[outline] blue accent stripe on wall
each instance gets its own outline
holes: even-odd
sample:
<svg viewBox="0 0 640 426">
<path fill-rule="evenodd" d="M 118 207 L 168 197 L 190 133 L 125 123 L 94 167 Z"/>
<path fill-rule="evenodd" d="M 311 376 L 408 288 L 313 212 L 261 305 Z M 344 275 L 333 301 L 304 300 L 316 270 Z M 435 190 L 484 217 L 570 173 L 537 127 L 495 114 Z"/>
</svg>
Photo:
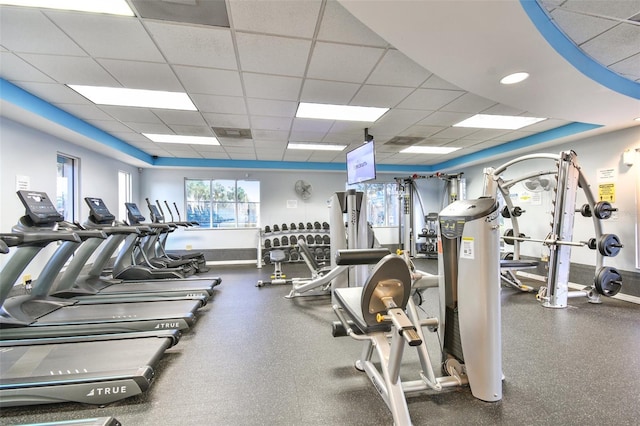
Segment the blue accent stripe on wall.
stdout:
<svg viewBox="0 0 640 426">
<path fill-rule="evenodd" d="M 447 169 L 475 161 L 479 161 L 491 156 L 507 154 L 512 151 L 529 147 L 563 137 L 602 127 L 601 125 L 576 122 L 529 136 L 515 140 L 474 153 L 463 156 L 435 165 L 435 169 Z"/>
<path fill-rule="evenodd" d="M 1 78 L 0 79 L 0 98 L 96 141 L 154 166 L 202 167 L 244 169 L 329 171 L 346 171 L 346 163 L 299 162 L 277 161 L 201 159 L 161 157 L 154 157 L 97 128 Z M 509 142 L 488 149 L 430 166 L 426 165 L 407 165 L 377 164 L 377 170 L 381 173 L 427 173 L 461 166 L 473 161 L 481 161 L 491 156 L 505 154 L 509 151 L 533 146 L 537 144 L 601 127 L 597 125 L 582 123 L 572 123 L 561 127 Z"/>
<path fill-rule="evenodd" d="M 640 84 L 624 77 L 612 71 L 603 65 L 597 62 L 587 55 L 554 24 L 542 7 L 536 0 L 520 0 L 520 3 L 527 14 L 540 33 L 555 50 L 577 69 L 586 76 L 608 88 L 617 92 L 631 97 L 635 99 L 640 99 Z"/>
<path fill-rule="evenodd" d="M 1 78 L 0 79 L 0 98 L 15 105 L 96 141 L 138 159 L 150 164 L 153 162 L 153 157 L 146 153 L 78 118 L 49 103 L 38 97 Z"/>
</svg>

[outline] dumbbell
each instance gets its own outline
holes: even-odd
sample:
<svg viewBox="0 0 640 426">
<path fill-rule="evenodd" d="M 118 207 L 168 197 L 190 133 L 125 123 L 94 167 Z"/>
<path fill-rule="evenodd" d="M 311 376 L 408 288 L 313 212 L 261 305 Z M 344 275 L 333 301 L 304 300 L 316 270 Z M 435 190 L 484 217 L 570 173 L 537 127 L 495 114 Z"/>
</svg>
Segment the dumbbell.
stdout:
<svg viewBox="0 0 640 426">
<path fill-rule="evenodd" d="M 295 248 L 294 248 L 289 251 L 289 256 L 291 260 L 291 261 L 295 261 L 299 260 L 300 257 L 299 254 Z"/>
<path fill-rule="evenodd" d="M 515 217 L 519 217 L 526 211 L 521 208 L 518 206 L 514 207 L 510 212 L 508 206 L 504 206 L 504 207 L 501 212 L 502 217 L 506 218 Z"/>
<path fill-rule="evenodd" d="M 285 223 L 283 223 L 281 227 L 281 230 L 284 231 L 288 231 L 288 225 Z"/>
<path fill-rule="evenodd" d="M 318 221 L 314 222 L 314 229 L 319 230 L 321 229 L 321 225 L 320 222 L 316 222 Z"/>
<path fill-rule="evenodd" d="M 314 239 L 315 243 L 315 244 L 319 245 L 323 244 L 323 239 L 321 235 L 316 235 Z"/>
<path fill-rule="evenodd" d="M 322 229 L 327 230 L 331 229 L 330 228 L 329 223 L 325 222 L 323 222 L 322 225 Z"/>
<path fill-rule="evenodd" d="M 273 227 L 273 232 L 279 232 L 280 230 L 279 226 L 276 224 L 274 224 Z"/>
<path fill-rule="evenodd" d="M 292 246 L 297 244 L 297 240 L 295 236 L 290 236 L 289 239 L 290 243 L 288 244 L 292 245 Z"/>
<path fill-rule="evenodd" d="M 315 239 L 314 239 L 313 235 L 307 235 L 306 240 L 307 244 L 314 244 Z"/>
<path fill-rule="evenodd" d="M 297 229 L 296 224 L 292 222 L 290 225 L 289 229 L 291 230 L 295 230 Z"/>
<path fill-rule="evenodd" d="M 322 239 L 323 244 L 328 244 L 326 245 L 330 244 L 331 240 L 330 242 L 330 236 L 328 235 L 324 235 Z"/>
<path fill-rule="evenodd" d="M 271 230 L 270 226 L 266 225 L 268 226 L 265 226 L 265 228 L 264 232 L 266 233 L 270 233 L 271 231 Z"/>
<path fill-rule="evenodd" d="M 271 240 L 269 239 L 265 239 L 264 243 L 264 247 L 268 249 L 269 248 L 271 248 L 272 244 L 271 245 Z"/>
</svg>

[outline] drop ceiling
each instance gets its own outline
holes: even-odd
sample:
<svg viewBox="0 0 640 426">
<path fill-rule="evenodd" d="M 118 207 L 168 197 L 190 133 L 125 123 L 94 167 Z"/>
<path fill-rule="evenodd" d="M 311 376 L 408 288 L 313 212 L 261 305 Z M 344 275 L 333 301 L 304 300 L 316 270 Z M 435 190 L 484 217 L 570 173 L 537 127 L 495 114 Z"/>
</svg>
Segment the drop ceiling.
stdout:
<svg viewBox="0 0 640 426">
<path fill-rule="evenodd" d="M 475 70 L 480 61 L 456 48 L 456 36 L 448 34 L 446 28 L 455 28 L 461 39 L 479 41 L 492 34 L 469 24 L 466 31 L 454 25 L 462 17 L 437 14 L 460 6 L 460 2 L 425 1 L 411 2 L 314 0 L 296 1 L 163 1 L 129 1 L 137 17 L 124 17 L 0 6 L 0 76 L 6 81 L 110 135 L 149 156 L 189 164 L 215 164 L 215 160 L 259 167 L 262 162 L 308 163 L 311 169 L 322 163 L 345 163 L 345 152 L 286 150 L 288 142 L 343 144 L 350 150 L 363 143 L 364 127 L 375 136 L 377 163 L 398 166 L 437 166 L 468 158 L 492 158 L 512 149 L 525 149 L 540 135 L 577 123 L 588 123 L 584 135 L 638 125 L 631 119 L 640 115 L 639 98 L 617 93 L 586 77 L 556 76 L 590 84 L 599 95 L 607 94 L 607 109 L 597 104 L 600 98 L 585 96 L 579 102 L 596 104 L 582 114 L 566 99 L 547 102 L 559 95 L 553 88 L 553 75 L 540 82 L 536 73 L 525 87 L 528 95 L 509 94 L 509 87 L 493 88 L 500 76 Z M 543 0 L 542 9 L 584 53 L 624 79 L 640 82 L 640 1 L 565 1 Z M 199 111 L 183 111 L 95 105 L 68 88 L 66 84 L 93 85 L 187 92 Z M 352 122 L 295 118 L 298 102 L 314 102 L 391 108 L 375 123 Z M 44 131 L 61 132 L 72 142 L 105 151 L 102 142 L 49 121 L 3 100 L 2 115 Z M 451 127 L 476 113 L 543 116 L 549 119 L 516 131 Z M 469 9 L 464 15 L 480 21 L 471 9 L 480 7 L 502 23 L 526 17 L 519 2 L 476 2 L 465 2 Z M 152 143 L 141 133 L 218 136 L 221 146 Z M 419 156 L 398 153 L 408 144 L 461 147 L 452 154 Z M 498 69 L 518 68 L 518 61 L 532 54 L 524 48 L 520 55 L 501 55 L 498 47 L 487 57 Z M 420 12 L 441 20 L 441 26 L 410 25 L 411 16 Z M 113 156 L 138 165 L 150 165 L 109 143 Z M 490 28 L 505 43 L 512 39 L 507 25 Z M 571 139 L 571 132 L 559 132 L 560 137 L 546 136 L 539 140 L 556 143 Z M 617 106 L 630 114 L 610 116 Z M 532 24 L 525 30 L 541 38 Z"/>
</svg>

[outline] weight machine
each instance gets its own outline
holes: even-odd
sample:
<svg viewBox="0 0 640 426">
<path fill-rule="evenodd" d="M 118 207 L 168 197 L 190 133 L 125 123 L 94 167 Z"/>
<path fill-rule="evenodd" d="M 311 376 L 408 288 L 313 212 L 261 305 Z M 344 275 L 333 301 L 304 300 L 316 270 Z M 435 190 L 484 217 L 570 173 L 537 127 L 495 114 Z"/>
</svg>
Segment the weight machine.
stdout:
<svg viewBox="0 0 640 426">
<path fill-rule="evenodd" d="M 416 181 L 422 179 L 441 179 L 444 183 L 442 202 L 437 211 L 439 211 L 446 206 L 459 199 L 464 199 L 466 191 L 465 179 L 462 177 L 463 173 L 453 174 L 436 173 L 429 175 L 419 175 L 415 174 L 409 177 L 398 177 L 394 178 L 397 184 L 399 201 L 399 213 L 398 217 L 402 219 L 398 228 L 398 239 L 400 247 L 413 258 L 416 254 L 416 245 L 414 227 L 416 223 L 414 215 L 415 209 L 415 199 L 419 202 L 425 222 L 428 215 L 425 215 L 424 204 L 416 185 Z"/>
<path fill-rule="evenodd" d="M 510 217 L 513 229 L 508 230 L 502 238 L 505 243 L 514 245 L 514 260 L 519 260 L 520 242 L 540 242 L 549 249 L 548 269 L 546 285 L 541 287 L 536 296 L 543 306 L 553 308 L 566 308 L 568 298 L 587 296 L 589 303 L 601 303 L 600 295 L 613 296 L 621 290 L 622 276 L 618 270 L 609 266 L 604 266 L 604 257 L 615 257 L 623 246 L 616 234 L 603 234 L 601 221 L 609 218 L 616 209 L 607 202 L 596 202 L 585 176 L 577 162 L 577 154 L 572 151 L 565 151 L 558 154 L 535 154 L 523 156 L 510 161 L 497 168 L 488 168 L 484 170 L 484 195 L 495 196 L 499 190 L 504 197 L 506 215 Z M 509 194 L 509 189 L 517 182 L 545 175 L 552 175 L 556 180 L 552 209 L 551 232 L 543 239 L 535 239 L 520 233 L 517 217 L 522 213 L 514 207 Z M 571 247 L 587 247 L 597 251 L 594 285 L 578 291 L 568 291 Z M 544 159 L 553 161 L 556 166 L 555 170 L 545 170 L 531 173 L 512 180 L 504 180 L 500 175 L 512 165 L 534 159 Z M 593 219 L 595 237 L 587 241 L 572 241 L 573 234 L 574 218 L 576 212 Z M 576 198 L 578 187 L 582 189 L 587 201 L 581 208 L 576 209 Z"/>
</svg>

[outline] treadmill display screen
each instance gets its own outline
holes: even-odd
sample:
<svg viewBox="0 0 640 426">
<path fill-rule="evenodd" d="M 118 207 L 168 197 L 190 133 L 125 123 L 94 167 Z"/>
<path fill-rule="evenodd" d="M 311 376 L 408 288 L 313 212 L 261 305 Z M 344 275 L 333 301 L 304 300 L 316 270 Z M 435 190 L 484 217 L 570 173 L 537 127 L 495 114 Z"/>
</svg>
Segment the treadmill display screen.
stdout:
<svg viewBox="0 0 640 426">
<path fill-rule="evenodd" d="M 159 211 L 157 206 L 150 204 L 149 207 L 151 215 L 153 221 L 158 223 L 164 221 L 164 217 L 163 216 Z"/>
<path fill-rule="evenodd" d="M 16 193 L 26 209 L 26 214 L 36 225 L 50 224 L 64 220 L 64 216 L 57 211 L 57 210 L 46 193 L 42 192 L 23 190 L 21 190 Z"/>
<path fill-rule="evenodd" d="M 125 203 L 125 206 L 128 212 L 128 216 L 132 225 L 135 224 L 139 224 L 144 221 L 145 221 L 145 217 L 144 217 L 135 203 Z"/>
<path fill-rule="evenodd" d="M 105 204 L 101 198 L 85 197 L 85 201 L 89 207 L 90 211 L 90 218 L 97 223 L 109 223 L 115 221 L 115 216 L 110 212 Z"/>
</svg>

